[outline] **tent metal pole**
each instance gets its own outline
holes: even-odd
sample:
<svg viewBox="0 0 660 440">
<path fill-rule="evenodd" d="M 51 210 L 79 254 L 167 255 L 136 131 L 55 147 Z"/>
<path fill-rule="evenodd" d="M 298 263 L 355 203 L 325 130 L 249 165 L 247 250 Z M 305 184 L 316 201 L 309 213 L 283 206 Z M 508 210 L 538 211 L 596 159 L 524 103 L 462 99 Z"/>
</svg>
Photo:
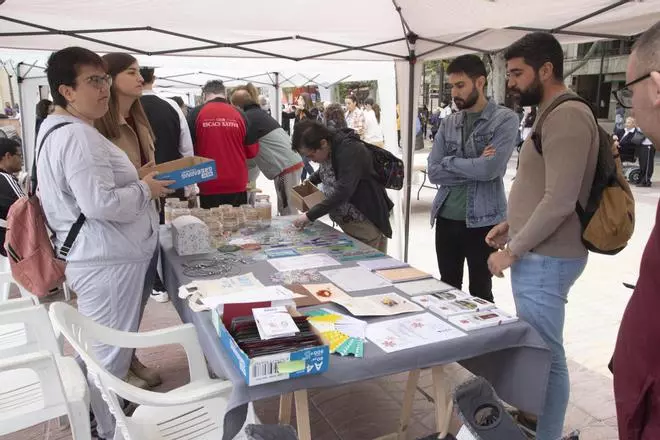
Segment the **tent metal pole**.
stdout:
<svg viewBox="0 0 660 440">
<path fill-rule="evenodd" d="M 489 29 L 483 29 L 478 31 L 477 31 L 465 36 L 451 42 L 441 43 L 440 42 L 441 46 L 422 53 L 417 56 L 421 58 L 429 54 L 443 49 L 447 47 L 453 46 L 458 47 L 457 44 L 470 39 L 483 33 Z M 419 38 L 425 41 L 434 42 L 438 42 L 438 40 L 430 40 L 423 38 Z M 478 52 L 485 52 L 481 48 Z"/>
<path fill-rule="evenodd" d="M 460 44 L 457 42 L 450 42 L 428 38 L 420 37 L 420 40 L 433 43 L 442 44 L 467 50 L 470 50 L 478 52 L 483 52 L 483 49 L 471 46 Z M 483 32 L 482 30 L 477 33 Z M 470 37 L 472 36 L 467 36 Z M 459 40 L 462 41 L 464 40 Z M 438 49 L 433 49 L 436 50 Z"/>
<path fill-rule="evenodd" d="M 23 63 L 19 62 L 16 68 L 16 75 L 18 86 L 18 96 L 20 109 L 21 131 L 21 147 L 24 160 L 24 168 L 26 172 L 32 169 L 30 164 L 25 163 L 26 153 L 27 153 L 26 149 L 28 148 L 24 141 L 26 138 L 26 132 L 27 128 L 24 122 L 24 118 L 25 110 L 23 99 L 23 95 L 21 91 L 21 85 L 23 81 L 23 78 L 20 74 L 20 70 Z M 11 88 L 11 76 L 9 80 Z M 33 162 L 37 158 L 33 157 Z"/>
<path fill-rule="evenodd" d="M 415 45 L 418 37 L 413 33 L 408 33 L 408 40 L 410 44 L 409 67 L 408 102 L 408 127 L 406 151 L 404 155 L 405 171 L 405 190 L 404 195 L 405 199 L 404 214 L 404 246 L 403 261 L 408 263 L 409 253 L 410 220 L 411 206 L 411 191 L 413 162 L 415 125 L 415 111 L 414 107 L 415 97 L 415 65 L 417 61 L 415 53 Z"/>
<path fill-rule="evenodd" d="M 382 55 L 390 57 L 401 58 L 405 58 L 401 55 L 369 49 L 367 48 L 370 47 L 385 44 L 396 41 L 401 41 L 401 39 L 398 39 L 375 43 L 367 45 L 361 46 L 352 46 L 329 41 L 323 40 L 302 36 L 296 36 L 296 39 L 339 47 L 346 49 L 346 51 L 351 51 L 356 50 Z M 307 58 L 316 58 L 323 55 L 315 55 Z"/>
<path fill-rule="evenodd" d="M 584 32 L 574 31 L 564 30 L 566 29 L 559 30 L 545 29 L 528 27 L 514 26 L 510 26 L 505 29 L 516 30 L 526 32 L 542 32 L 567 35 L 580 36 L 591 38 L 603 39 L 620 40 L 624 40 L 629 41 L 633 39 L 633 36 L 621 35 L 607 34 Z"/>
<path fill-rule="evenodd" d="M 605 49 L 602 45 L 600 48 L 601 52 L 600 63 L 600 68 L 598 76 L 597 87 L 596 104 L 595 108 L 597 117 L 600 117 L 600 111 L 601 107 L 600 103 L 601 99 L 601 90 L 603 82 L 603 73 L 605 54 L 606 54 Z"/>
<path fill-rule="evenodd" d="M 622 0 L 591 13 L 576 19 L 570 22 L 556 28 L 552 29 L 552 33 L 569 27 L 587 20 L 594 17 L 602 14 L 618 7 L 627 3 L 631 2 L 631 0 Z"/>
<path fill-rule="evenodd" d="M 274 77 L 275 99 L 274 108 L 275 118 L 281 126 L 282 120 L 282 111 L 280 102 L 281 98 L 280 95 L 279 72 L 274 72 Z"/>
</svg>

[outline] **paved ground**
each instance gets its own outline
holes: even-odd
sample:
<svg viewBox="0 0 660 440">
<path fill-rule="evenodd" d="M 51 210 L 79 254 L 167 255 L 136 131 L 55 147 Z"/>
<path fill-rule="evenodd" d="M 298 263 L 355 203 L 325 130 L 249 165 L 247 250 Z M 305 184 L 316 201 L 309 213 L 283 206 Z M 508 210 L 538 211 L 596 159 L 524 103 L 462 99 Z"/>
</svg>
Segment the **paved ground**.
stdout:
<svg viewBox="0 0 660 440">
<path fill-rule="evenodd" d="M 642 251 L 653 224 L 659 189 L 654 188 L 635 188 L 637 224 L 635 234 L 628 248 L 615 257 L 592 255 L 583 275 L 571 292 L 567 309 L 565 338 L 571 376 L 572 391 L 565 430 L 581 429 L 583 440 L 613 440 L 617 438 L 611 376 L 606 367 L 612 352 L 621 315 L 632 292 L 621 285 L 622 281 L 635 282 Z M 312 433 L 315 440 L 361 440 L 380 436 L 396 430 L 406 375 L 397 375 L 355 385 L 311 392 Z M 422 269 L 438 275 L 432 243 L 434 235 L 428 224 L 428 215 L 434 194 L 434 190 L 422 189 L 420 200 L 413 203 L 411 225 L 411 263 Z M 166 380 L 160 391 L 175 388 L 188 380 L 185 357 L 179 347 L 169 346 L 157 349 L 140 351 L 139 356 L 145 364 L 159 368 Z M 410 439 L 434 433 L 434 418 L 431 404 L 422 393 L 417 393 Z M 177 324 L 179 320 L 171 305 L 150 302 L 141 330 L 160 328 Z M 69 430 L 60 428 L 52 421 L 0 439 L 4 440 L 51 439 L 70 439 Z M 509 279 L 495 280 L 494 290 L 497 303 L 507 310 L 514 311 Z M 277 402 L 273 399 L 257 403 L 257 410 L 264 423 L 272 423 L 276 420 Z M 455 364 L 450 371 L 455 383 L 459 383 L 470 374 Z M 420 381 L 423 390 L 431 391 L 430 376 L 426 372 Z M 512 160 L 505 182 L 510 186 L 515 166 Z M 260 186 L 268 193 L 273 192 L 267 181 L 259 181 Z M 423 154 L 417 157 L 417 161 L 424 161 Z"/>
</svg>

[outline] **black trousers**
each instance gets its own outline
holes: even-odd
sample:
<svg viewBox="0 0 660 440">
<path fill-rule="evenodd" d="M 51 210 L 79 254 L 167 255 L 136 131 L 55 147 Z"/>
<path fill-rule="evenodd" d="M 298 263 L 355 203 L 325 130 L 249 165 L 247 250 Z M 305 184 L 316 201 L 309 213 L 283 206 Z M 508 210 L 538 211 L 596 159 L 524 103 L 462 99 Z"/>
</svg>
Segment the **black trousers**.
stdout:
<svg viewBox="0 0 660 440">
<path fill-rule="evenodd" d="M 200 195 L 200 207 L 206 209 L 218 207 L 224 204 L 230 204 L 235 207 L 239 207 L 240 205 L 247 204 L 247 192 L 242 192 L 238 193 L 219 194 L 211 195 Z"/>
<path fill-rule="evenodd" d="M 647 184 L 651 182 L 651 178 L 653 174 L 654 168 L 655 147 L 652 145 L 642 145 L 637 147 L 637 154 L 639 159 L 639 163 L 641 171 L 641 184 Z"/>
<path fill-rule="evenodd" d="M 438 265 L 442 281 L 458 289 L 462 289 L 465 259 L 467 260 L 469 273 L 469 294 L 493 302 L 492 287 L 492 275 L 488 268 L 487 261 L 490 254 L 495 250 L 486 244 L 485 238 L 492 226 L 477 228 L 468 228 L 465 222 L 446 219 L 438 217 L 436 221 L 436 250 Z"/>
</svg>

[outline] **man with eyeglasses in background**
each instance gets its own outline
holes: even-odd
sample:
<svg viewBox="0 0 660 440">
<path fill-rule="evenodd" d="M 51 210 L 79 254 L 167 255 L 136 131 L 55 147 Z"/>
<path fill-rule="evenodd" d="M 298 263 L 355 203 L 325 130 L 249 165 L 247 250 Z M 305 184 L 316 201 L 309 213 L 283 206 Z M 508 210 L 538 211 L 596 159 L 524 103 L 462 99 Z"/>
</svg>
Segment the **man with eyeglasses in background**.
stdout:
<svg viewBox="0 0 660 440">
<path fill-rule="evenodd" d="M 660 308 L 660 230 L 660 204 L 656 214 L 656 223 L 651 233 L 641 260 L 640 273 L 634 292 L 625 310 L 620 327 L 613 360 L 614 389 L 620 440 L 660 440 L 660 320 L 657 315 Z M 627 84 L 614 95 L 621 106 L 631 108 L 639 126 L 656 146 L 660 140 L 660 21 L 638 39 L 629 58 L 626 76 Z"/>
<path fill-rule="evenodd" d="M 0 254 L 6 257 L 6 252 L 4 246 L 6 231 L 6 220 L 9 209 L 13 203 L 21 197 L 25 195 L 14 175 L 22 170 L 22 152 L 20 144 L 16 140 L 5 138 L 0 138 Z"/>
</svg>

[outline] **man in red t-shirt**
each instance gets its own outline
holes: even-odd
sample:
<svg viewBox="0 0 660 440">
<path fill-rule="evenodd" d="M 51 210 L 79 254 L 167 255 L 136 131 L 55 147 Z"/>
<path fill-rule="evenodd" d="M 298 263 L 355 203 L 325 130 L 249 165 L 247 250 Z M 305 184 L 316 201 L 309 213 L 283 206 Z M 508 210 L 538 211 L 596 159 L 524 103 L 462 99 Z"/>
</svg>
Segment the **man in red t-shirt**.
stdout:
<svg viewBox="0 0 660 440">
<path fill-rule="evenodd" d="M 215 159 L 218 176 L 215 180 L 199 183 L 201 207 L 206 209 L 226 204 L 237 206 L 247 203 L 247 194 L 246 190 L 248 179 L 246 160 L 253 158 L 258 154 L 258 145 L 257 140 L 248 128 L 248 123 L 244 113 L 227 102 L 224 84 L 218 80 L 213 80 L 206 83 L 202 89 L 204 104 L 196 108 L 190 113 L 188 122 L 194 146 L 195 155 Z"/>
<path fill-rule="evenodd" d="M 633 294 L 624 313 L 620 327 L 613 360 L 614 389 L 620 440 L 660 440 L 660 321 L 659 317 L 660 308 L 660 204 L 656 214 L 656 221 L 642 257 L 639 277 Z M 629 59 L 625 85 L 616 92 L 616 99 L 625 108 L 631 108 L 640 128 L 656 147 L 660 141 L 660 21 L 637 40 Z"/>
</svg>

